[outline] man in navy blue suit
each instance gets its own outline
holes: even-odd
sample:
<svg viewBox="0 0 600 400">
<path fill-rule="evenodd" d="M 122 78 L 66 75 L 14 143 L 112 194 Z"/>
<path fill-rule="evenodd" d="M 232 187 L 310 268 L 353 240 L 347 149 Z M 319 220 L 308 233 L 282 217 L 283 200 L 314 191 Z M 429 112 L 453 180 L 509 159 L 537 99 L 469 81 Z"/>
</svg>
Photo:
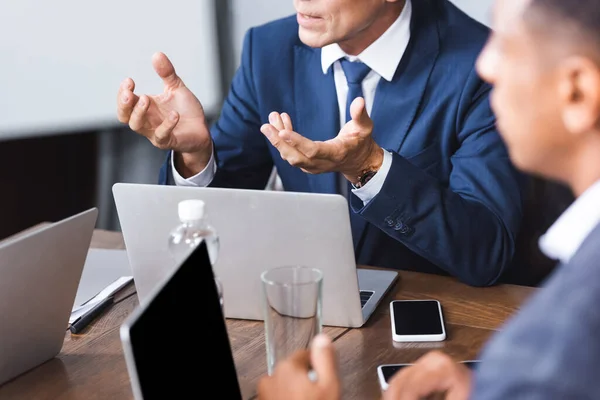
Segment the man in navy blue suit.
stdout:
<svg viewBox="0 0 600 400">
<path fill-rule="evenodd" d="M 153 57 L 154 68 L 165 83 L 164 93 L 155 96 L 137 95 L 132 78 L 121 83 L 117 99 L 119 120 L 169 154 L 158 179 L 161 184 L 265 189 L 274 165 L 286 191 L 339 193 L 348 197 L 356 258 L 359 264 L 450 274 L 469 284 L 480 286 L 494 284 L 510 266 L 522 215 L 521 177 L 511 164 L 495 128 L 495 118 L 489 107 L 489 86 L 480 79 L 474 69 L 475 61 L 489 34 L 488 29 L 466 15 L 446 0 L 295 0 L 297 14 L 247 31 L 241 62 L 217 122 L 209 129 L 200 102 L 181 80 L 166 55 L 159 53 Z"/>
</svg>

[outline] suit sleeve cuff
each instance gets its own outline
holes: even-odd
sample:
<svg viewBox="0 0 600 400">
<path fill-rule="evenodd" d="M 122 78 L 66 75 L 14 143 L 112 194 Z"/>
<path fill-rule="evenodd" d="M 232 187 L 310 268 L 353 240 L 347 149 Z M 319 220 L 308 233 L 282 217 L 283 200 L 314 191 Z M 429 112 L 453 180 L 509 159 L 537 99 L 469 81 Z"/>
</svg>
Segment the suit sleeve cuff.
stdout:
<svg viewBox="0 0 600 400">
<path fill-rule="evenodd" d="M 365 206 L 381 191 L 391 167 L 393 157 L 391 153 L 384 149 L 383 161 L 381 167 L 366 185 L 360 188 L 355 188 L 351 191 L 362 201 L 364 206 Z"/>
<path fill-rule="evenodd" d="M 174 183 L 178 186 L 186 186 L 205 187 L 209 185 L 212 181 L 216 173 L 217 166 L 215 161 L 214 152 L 213 148 L 210 159 L 206 166 L 202 171 L 195 175 L 191 177 L 187 178 L 183 178 L 178 172 L 175 166 L 174 161 L 174 155 L 171 151 L 171 167 L 172 175 Z"/>
</svg>

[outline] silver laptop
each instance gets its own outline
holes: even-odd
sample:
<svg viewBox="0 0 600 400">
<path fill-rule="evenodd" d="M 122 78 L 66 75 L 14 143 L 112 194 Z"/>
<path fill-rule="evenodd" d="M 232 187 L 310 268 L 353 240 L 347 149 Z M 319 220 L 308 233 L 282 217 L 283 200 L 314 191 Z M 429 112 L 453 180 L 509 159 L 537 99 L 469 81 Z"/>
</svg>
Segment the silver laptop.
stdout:
<svg viewBox="0 0 600 400">
<path fill-rule="evenodd" d="M 188 257 L 149 292 L 145 302 L 136 308 L 119 329 L 128 371 L 135 400 L 202 398 L 198 393 L 210 386 L 219 393 L 219 398 L 231 400 L 242 400 L 242 395 L 228 334 L 215 284 L 207 249 L 205 243 L 201 243 Z M 195 367 L 189 367 L 190 361 Z"/>
<path fill-rule="evenodd" d="M 97 209 L 93 208 L 84 212 L 58 222 L 16 236 L 0 243 L 0 385 L 53 358 L 60 352 L 68 326 L 68 322 L 74 302 L 97 218 Z"/>
<path fill-rule="evenodd" d="M 187 187 L 122 183 L 113 185 L 113 193 L 132 272 L 140 301 L 144 302 L 152 288 L 172 270 L 175 264 L 168 250 L 167 241 L 169 233 L 178 223 L 177 205 L 180 201 L 188 199 L 202 199 L 206 204 L 207 216 L 219 234 L 220 248 L 215 270 L 223 285 L 226 318 L 262 320 L 260 273 L 266 269 L 287 265 L 303 265 L 320 269 L 324 272 L 323 291 L 323 325 L 358 328 L 364 324 L 398 276 L 396 271 L 381 271 L 356 268 L 347 199 L 339 195 L 256 190 Z"/>
</svg>

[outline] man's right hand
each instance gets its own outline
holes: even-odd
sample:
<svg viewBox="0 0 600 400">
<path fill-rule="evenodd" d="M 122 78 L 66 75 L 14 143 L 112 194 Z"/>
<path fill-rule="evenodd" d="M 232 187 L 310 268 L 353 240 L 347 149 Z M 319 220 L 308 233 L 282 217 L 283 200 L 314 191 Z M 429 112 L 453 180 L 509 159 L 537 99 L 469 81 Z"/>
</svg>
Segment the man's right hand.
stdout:
<svg viewBox="0 0 600 400">
<path fill-rule="evenodd" d="M 258 383 L 258 400 L 339 400 L 341 396 L 341 386 L 338 371 L 335 349 L 329 337 L 325 334 L 321 333 L 313 339 L 309 350 L 299 350 L 277 364 L 272 376 L 263 376 Z"/>
<path fill-rule="evenodd" d="M 472 378 L 470 369 L 463 364 L 457 363 L 447 355 L 438 351 L 433 351 L 423 356 L 412 366 L 402 369 L 391 378 L 388 389 L 383 393 L 383 400 L 417 400 L 426 399 L 465 400 L 469 398 Z"/>
<path fill-rule="evenodd" d="M 119 121 L 128 124 L 131 129 L 147 138 L 154 146 L 166 150 L 175 150 L 175 165 L 180 175 L 187 178 L 200 172 L 205 168 L 212 154 L 212 143 L 203 108 L 199 100 L 185 85 L 178 75 L 169 59 L 162 53 L 156 53 L 152 59 L 153 67 L 164 82 L 164 90 L 162 94 L 156 95 L 135 95 L 135 82 L 130 78 L 125 79 L 119 88 L 117 100 L 117 112 Z"/>
</svg>

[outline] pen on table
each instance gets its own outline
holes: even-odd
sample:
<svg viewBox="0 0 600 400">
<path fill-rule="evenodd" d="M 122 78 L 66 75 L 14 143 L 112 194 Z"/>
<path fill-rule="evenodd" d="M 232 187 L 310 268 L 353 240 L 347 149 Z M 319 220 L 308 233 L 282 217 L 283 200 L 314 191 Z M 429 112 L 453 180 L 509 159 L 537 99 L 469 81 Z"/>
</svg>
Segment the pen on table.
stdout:
<svg viewBox="0 0 600 400">
<path fill-rule="evenodd" d="M 113 303 L 113 295 L 104 299 L 96 305 L 86 313 L 74 321 L 69 327 L 70 331 L 75 334 L 80 332 L 84 329 L 111 304 Z"/>
</svg>

